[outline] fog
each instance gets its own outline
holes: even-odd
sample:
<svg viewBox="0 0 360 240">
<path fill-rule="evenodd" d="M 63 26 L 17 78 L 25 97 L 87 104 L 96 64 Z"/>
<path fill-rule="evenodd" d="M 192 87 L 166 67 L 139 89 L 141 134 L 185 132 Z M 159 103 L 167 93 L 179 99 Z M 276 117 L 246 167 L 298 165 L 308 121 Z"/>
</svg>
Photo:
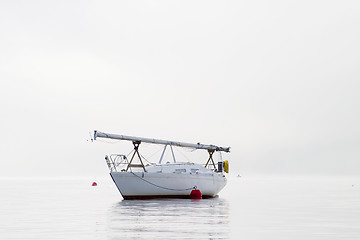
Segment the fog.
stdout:
<svg viewBox="0 0 360 240">
<path fill-rule="evenodd" d="M 112 144 L 90 140 L 89 132 L 96 130 L 112 133 L 231 147 L 231 154 L 224 156 L 230 160 L 230 171 L 235 174 L 360 175 L 360 113 L 359 109 L 360 69 L 360 3 L 356 1 L 254 1 L 67 1 L 63 2 L 43 1 L 0 1 L 0 91 L 1 127 L 0 150 L 0 177 L 83 176 L 103 176 L 108 172 L 104 159 L 105 154 L 131 152 L 132 143 L 122 141 Z"/>
</svg>

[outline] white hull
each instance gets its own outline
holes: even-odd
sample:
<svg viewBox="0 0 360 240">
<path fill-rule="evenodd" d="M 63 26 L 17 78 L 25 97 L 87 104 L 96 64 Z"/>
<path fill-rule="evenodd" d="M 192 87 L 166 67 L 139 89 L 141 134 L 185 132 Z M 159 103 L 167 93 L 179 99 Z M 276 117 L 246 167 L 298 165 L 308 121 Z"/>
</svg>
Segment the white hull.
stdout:
<svg viewBox="0 0 360 240">
<path fill-rule="evenodd" d="M 215 197 L 219 192 L 225 186 L 227 181 L 224 175 L 221 173 L 212 172 L 208 173 L 182 173 L 136 172 L 111 172 L 110 174 L 117 187 L 124 199 L 139 199 L 150 198 L 167 197 L 190 198 L 190 193 L 195 187 L 201 191 L 203 198 L 210 197 Z"/>
</svg>

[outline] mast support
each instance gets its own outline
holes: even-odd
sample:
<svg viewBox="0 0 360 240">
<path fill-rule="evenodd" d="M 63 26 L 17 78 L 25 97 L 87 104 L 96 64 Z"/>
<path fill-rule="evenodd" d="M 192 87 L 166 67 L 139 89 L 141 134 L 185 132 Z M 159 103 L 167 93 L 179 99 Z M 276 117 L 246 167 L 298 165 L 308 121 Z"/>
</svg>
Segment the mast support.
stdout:
<svg viewBox="0 0 360 240">
<path fill-rule="evenodd" d="M 146 171 L 146 170 L 141 158 L 141 157 L 138 150 L 139 146 L 141 143 L 141 141 L 133 141 L 134 148 L 134 152 L 130 161 L 126 169 L 127 172 L 129 168 L 134 167 L 142 167 L 145 173 Z M 132 164 L 133 158 L 134 160 L 135 155 L 137 155 L 139 159 L 141 164 Z"/>
<path fill-rule="evenodd" d="M 164 154 L 168 145 L 166 144 L 162 152 L 162 154 L 159 161 L 159 163 L 160 165 L 163 159 L 164 155 Z M 170 144 L 170 148 L 171 150 L 174 163 L 176 163 L 176 161 L 172 146 Z"/>
<path fill-rule="evenodd" d="M 166 144 L 163 150 L 162 154 L 159 161 L 159 164 L 161 164 L 163 157 L 167 147 L 167 146 Z"/>
<path fill-rule="evenodd" d="M 205 165 L 205 169 L 207 167 L 211 159 L 211 162 L 213 166 L 215 171 L 217 170 L 216 167 L 215 163 L 212 156 L 213 156 L 214 150 L 208 150 L 209 154 L 209 158 Z"/>
</svg>

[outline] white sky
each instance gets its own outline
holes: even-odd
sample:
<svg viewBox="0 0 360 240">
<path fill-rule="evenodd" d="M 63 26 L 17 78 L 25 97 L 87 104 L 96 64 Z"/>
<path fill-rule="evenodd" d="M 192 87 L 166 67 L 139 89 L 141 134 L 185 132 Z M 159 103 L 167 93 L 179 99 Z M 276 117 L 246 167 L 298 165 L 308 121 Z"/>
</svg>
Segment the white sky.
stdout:
<svg viewBox="0 0 360 240">
<path fill-rule="evenodd" d="M 88 132 L 96 129 L 106 132 L 189 142 L 231 146 L 230 169 L 234 174 L 360 174 L 360 113 L 359 109 L 360 69 L 360 1 L 167 1 L 0 1 L 0 121 L 1 125 L 0 152 L 0 176 L 8 177 L 27 176 L 106 176 L 108 172 L 103 156 L 110 153 L 128 153 L 131 149 L 131 143 L 106 144 L 101 142 L 89 143 Z"/>
</svg>

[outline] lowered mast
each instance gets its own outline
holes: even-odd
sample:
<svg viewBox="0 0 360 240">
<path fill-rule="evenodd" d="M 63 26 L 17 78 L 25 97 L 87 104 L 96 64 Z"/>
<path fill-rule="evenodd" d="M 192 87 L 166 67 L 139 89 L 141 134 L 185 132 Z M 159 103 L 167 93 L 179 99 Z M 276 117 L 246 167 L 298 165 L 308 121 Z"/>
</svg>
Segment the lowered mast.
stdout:
<svg viewBox="0 0 360 240">
<path fill-rule="evenodd" d="M 107 138 L 119 140 L 124 140 L 141 143 L 142 142 L 154 144 L 168 145 L 173 146 L 183 147 L 197 149 L 205 149 L 209 151 L 219 151 L 230 152 L 230 147 L 221 147 L 213 145 L 206 145 L 198 143 L 196 144 L 180 142 L 163 140 L 148 138 L 137 137 L 121 135 L 104 133 L 96 130 L 94 132 L 94 140 L 99 137 L 102 138 Z"/>
</svg>

